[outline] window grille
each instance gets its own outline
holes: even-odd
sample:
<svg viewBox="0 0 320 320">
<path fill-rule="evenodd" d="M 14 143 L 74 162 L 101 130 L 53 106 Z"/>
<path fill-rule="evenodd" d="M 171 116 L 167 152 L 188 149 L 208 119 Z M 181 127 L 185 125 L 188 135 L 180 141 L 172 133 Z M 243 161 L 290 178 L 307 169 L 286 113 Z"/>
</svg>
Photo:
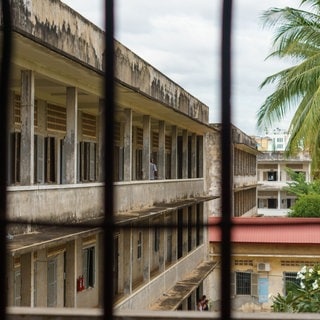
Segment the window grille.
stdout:
<svg viewBox="0 0 320 320">
<path fill-rule="evenodd" d="M 297 279 L 297 272 L 284 272 L 283 274 L 284 286 L 283 290 L 285 295 L 286 295 L 291 291 L 293 287 L 300 286 L 300 281 L 301 280 Z"/>
<path fill-rule="evenodd" d="M 221 143 L 223 148 L 222 159 L 224 166 L 222 173 L 222 210 L 223 214 L 221 222 L 222 239 L 221 244 L 223 251 L 221 266 L 221 319 L 230 319 L 231 314 L 230 293 L 230 286 L 225 284 L 230 282 L 230 265 L 231 255 L 230 236 L 231 224 L 230 181 L 231 171 L 230 164 L 231 155 L 230 151 L 231 139 L 231 107 L 230 103 L 231 89 L 231 23 L 232 1 L 224 0 L 223 5 L 222 16 L 222 48 L 221 53 L 222 61 L 221 96 L 222 116 Z M 103 285 L 106 289 L 102 298 L 104 302 L 104 319 L 113 319 L 113 267 L 109 257 L 113 257 L 114 231 L 115 226 L 112 214 L 107 214 L 113 211 L 113 157 L 105 157 L 104 163 L 105 187 L 104 206 L 106 214 L 102 225 L 104 232 L 104 270 Z M 113 0 L 105 0 L 105 66 L 109 66 L 105 69 L 104 96 L 109 98 L 105 100 L 105 108 L 104 141 L 106 154 L 112 154 L 113 150 L 114 88 L 114 31 Z M 0 106 L 8 106 L 11 47 L 11 23 L 10 0 L 3 0 L 1 4 L 3 13 L 2 20 L 3 27 L 0 93 Z M 3 223 L 0 224 L 0 250 L 3 260 L 0 266 L 0 274 L 6 274 L 6 228 L 8 223 L 6 219 L 6 198 L 7 158 L 2 156 L 0 168 L 0 218 Z M 52 117 L 47 126 L 53 130 L 65 132 L 66 128 L 64 110 L 55 106 L 52 110 Z M 52 287 L 52 294 L 49 298 L 48 305 L 56 305 L 56 268 L 55 261 L 51 260 L 49 268 L 48 286 Z M 0 149 L 2 154 L 6 154 L 7 146 L 7 124 L 5 120 L 0 129 Z M 2 290 L 0 296 L 0 319 L 6 319 L 6 291 Z M 89 268 L 93 265 L 94 247 L 90 247 L 86 255 L 89 259 Z M 7 108 L 0 108 L 0 119 L 7 119 Z M 6 277 L 0 277 L 0 288 L 6 288 Z M 51 181 L 55 179 L 52 169 L 49 175 Z M 92 277 L 88 277 L 89 282 L 93 283 Z M 200 171 L 199 176 L 203 176 Z M 50 114 L 50 105 L 48 112 Z"/>
</svg>

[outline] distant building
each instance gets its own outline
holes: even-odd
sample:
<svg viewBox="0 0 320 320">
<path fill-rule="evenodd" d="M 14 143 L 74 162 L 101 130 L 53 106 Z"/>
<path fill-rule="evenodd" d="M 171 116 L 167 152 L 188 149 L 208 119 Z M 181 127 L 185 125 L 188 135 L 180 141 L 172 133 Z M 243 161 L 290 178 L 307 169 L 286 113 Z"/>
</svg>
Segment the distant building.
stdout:
<svg viewBox="0 0 320 320">
<path fill-rule="evenodd" d="M 285 150 L 290 137 L 290 134 L 285 130 L 283 130 L 278 128 L 268 132 L 263 136 L 255 136 L 254 139 L 256 140 L 257 144 L 257 149 L 262 152 L 267 151 L 283 151 Z"/>
<path fill-rule="evenodd" d="M 231 155 L 232 159 L 231 163 L 232 183 L 232 199 L 229 200 L 232 202 L 232 211 L 231 215 L 235 217 L 246 216 L 253 216 L 257 215 L 257 156 L 258 152 L 256 146 L 255 140 L 236 127 L 232 125 L 232 146 Z M 209 135 L 215 135 L 215 138 L 207 140 L 206 148 L 207 150 L 207 170 L 209 170 L 207 174 L 207 188 L 215 195 L 221 193 L 221 172 L 222 168 L 221 159 L 220 133 L 221 125 L 216 124 L 211 125 L 219 131 L 206 134 Z M 219 216 L 221 212 L 220 198 L 209 203 L 209 207 L 210 215 Z M 217 141 L 214 143 L 211 141 Z"/>
<path fill-rule="evenodd" d="M 290 169 L 296 172 L 302 173 L 305 177 L 306 182 L 311 182 L 311 159 L 309 153 L 303 150 L 295 155 L 288 156 L 285 151 L 291 135 L 286 131 L 278 128 L 266 133 L 268 134 L 262 137 L 258 136 L 253 137 L 257 144 L 257 149 L 260 151 L 257 157 L 258 181 L 258 214 L 263 215 L 272 215 L 279 216 L 286 215 L 295 202 L 296 196 L 285 191 L 283 187 L 287 187 L 291 179 L 286 169 Z"/>
</svg>

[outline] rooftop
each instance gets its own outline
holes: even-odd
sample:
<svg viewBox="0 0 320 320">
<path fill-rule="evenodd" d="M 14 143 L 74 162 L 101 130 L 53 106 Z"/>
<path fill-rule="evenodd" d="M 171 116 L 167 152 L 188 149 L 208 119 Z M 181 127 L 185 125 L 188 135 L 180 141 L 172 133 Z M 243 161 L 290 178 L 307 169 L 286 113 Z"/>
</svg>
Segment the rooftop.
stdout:
<svg viewBox="0 0 320 320">
<path fill-rule="evenodd" d="M 231 238 L 233 243 L 274 243 L 297 244 L 320 244 L 320 218 L 300 218 L 278 217 L 255 217 L 251 218 L 233 218 L 232 221 L 233 224 Z M 221 238 L 221 233 L 218 226 L 221 218 L 215 217 L 209 217 L 209 242 L 219 242 Z"/>
</svg>

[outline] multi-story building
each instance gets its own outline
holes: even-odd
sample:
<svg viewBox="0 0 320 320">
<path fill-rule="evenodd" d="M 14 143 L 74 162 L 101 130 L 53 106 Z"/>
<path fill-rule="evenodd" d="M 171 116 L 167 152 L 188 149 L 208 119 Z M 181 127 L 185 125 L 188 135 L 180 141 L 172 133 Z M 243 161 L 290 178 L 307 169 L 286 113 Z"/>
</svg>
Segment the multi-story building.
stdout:
<svg viewBox="0 0 320 320">
<path fill-rule="evenodd" d="M 97 307 L 102 305 L 103 242 L 99 222 L 105 215 L 103 203 L 102 159 L 109 156 L 103 152 L 102 138 L 104 97 L 102 90 L 104 66 L 104 35 L 102 31 L 61 2 L 52 0 L 33 0 L 28 2 L 12 1 L 14 51 L 12 57 L 12 75 L 10 84 L 9 125 L 10 130 L 8 184 L 8 217 L 13 223 L 9 228 L 7 261 L 8 279 L 8 302 L 10 306 L 53 307 Z M 197 299 L 203 292 L 203 282 L 213 268 L 213 263 L 207 259 L 207 232 L 202 226 L 208 215 L 207 202 L 218 196 L 208 192 L 205 184 L 206 134 L 216 130 L 208 125 L 208 107 L 202 103 L 121 44 L 115 41 L 115 83 L 116 99 L 114 151 L 114 214 L 117 230 L 114 235 L 114 255 L 113 260 L 115 309 L 194 309 Z M 157 180 L 150 180 L 150 161 L 153 157 L 157 167 Z M 174 303 L 169 299 L 172 289 L 175 293 Z"/>
<path fill-rule="evenodd" d="M 232 126 L 232 150 L 231 154 L 232 160 L 231 166 L 232 190 L 232 199 L 230 199 L 232 206 L 232 211 L 231 216 L 237 217 L 246 216 L 257 216 L 257 154 L 259 153 L 256 147 L 255 140 L 234 126 Z M 220 133 L 221 125 L 215 124 L 212 126 L 219 131 L 208 134 L 209 138 L 206 145 L 208 155 L 207 164 L 207 178 L 208 190 L 213 194 L 221 194 L 221 172 L 223 164 L 221 162 L 221 154 Z M 209 203 L 210 209 L 210 215 L 221 216 L 221 206 L 220 197 L 218 199 Z"/>
<path fill-rule="evenodd" d="M 288 182 L 292 182 L 288 169 L 295 172 L 303 174 L 307 183 L 311 181 L 311 159 L 309 153 L 305 151 L 300 152 L 295 155 L 288 156 L 285 150 L 290 137 L 289 133 L 284 130 L 276 129 L 262 137 L 256 136 L 254 138 L 257 144 L 257 147 L 260 152 L 257 157 L 258 175 L 258 181 L 259 185 L 258 190 L 258 213 L 261 215 L 287 215 L 290 209 L 295 204 L 296 196 L 284 190 L 284 188 L 288 186 Z"/>
</svg>

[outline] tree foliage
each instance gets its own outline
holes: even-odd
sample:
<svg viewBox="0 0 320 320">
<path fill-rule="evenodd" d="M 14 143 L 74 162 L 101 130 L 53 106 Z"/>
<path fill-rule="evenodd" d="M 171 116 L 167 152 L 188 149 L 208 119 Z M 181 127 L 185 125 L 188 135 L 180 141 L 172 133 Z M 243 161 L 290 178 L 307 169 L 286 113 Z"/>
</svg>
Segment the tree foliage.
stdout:
<svg viewBox="0 0 320 320">
<path fill-rule="evenodd" d="M 310 194 L 306 195 L 304 195 L 298 198 L 298 199 L 291 209 L 290 216 L 293 217 L 320 217 L 320 195 Z"/>
<path fill-rule="evenodd" d="M 301 0 L 301 4 L 299 8 L 293 8 L 289 7 L 281 8 L 272 8 L 264 12 L 262 18 L 265 26 L 275 29 L 272 47 L 273 51 L 268 57 L 277 57 L 281 59 L 288 59 L 296 65 L 280 71 L 266 78 L 261 84 L 261 88 L 271 84 L 276 86 L 274 92 L 268 97 L 260 108 L 257 115 L 258 120 L 257 123 L 259 128 L 271 127 L 275 121 L 283 120 L 286 115 L 292 110 L 296 110 L 289 126 L 289 131 L 291 135 L 288 145 L 288 150 L 291 155 L 299 150 L 302 142 L 304 148 L 310 152 L 312 159 L 312 165 L 315 170 L 319 167 L 320 161 L 320 110 L 319 106 L 320 102 L 320 0 Z M 305 6 L 309 10 L 302 10 Z"/>
<path fill-rule="evenodd" d="M 292 284 L 288 290 L 286 295 L 282 295 L 278 294 L 273 298 L 272 310 L 275 312 L 305 312 L 320 313 L 320 286 L 319 288 L 320 280 L 320 267 L 318 264 L 311 268 L 307 268 L 305 265 L 297 274 L 297 279 L 300 280 L 300 285 Z"/>
<path fill-rule="evenodd" d="M 303 195 L 320 195 L 320 180 L 314 180 L 311 182 L 306 182 L 306 178 L 304 173 L 300 172 L 296 172 L 291 169 L 287 168 L 287 172 L 290 177 L 291 181 L 287 183 L 288 187 L 284 187 L 284 191 L 290 192 L 291 193 L 297 196 L 297 198 L 298 198 Z"/>
</svg>

